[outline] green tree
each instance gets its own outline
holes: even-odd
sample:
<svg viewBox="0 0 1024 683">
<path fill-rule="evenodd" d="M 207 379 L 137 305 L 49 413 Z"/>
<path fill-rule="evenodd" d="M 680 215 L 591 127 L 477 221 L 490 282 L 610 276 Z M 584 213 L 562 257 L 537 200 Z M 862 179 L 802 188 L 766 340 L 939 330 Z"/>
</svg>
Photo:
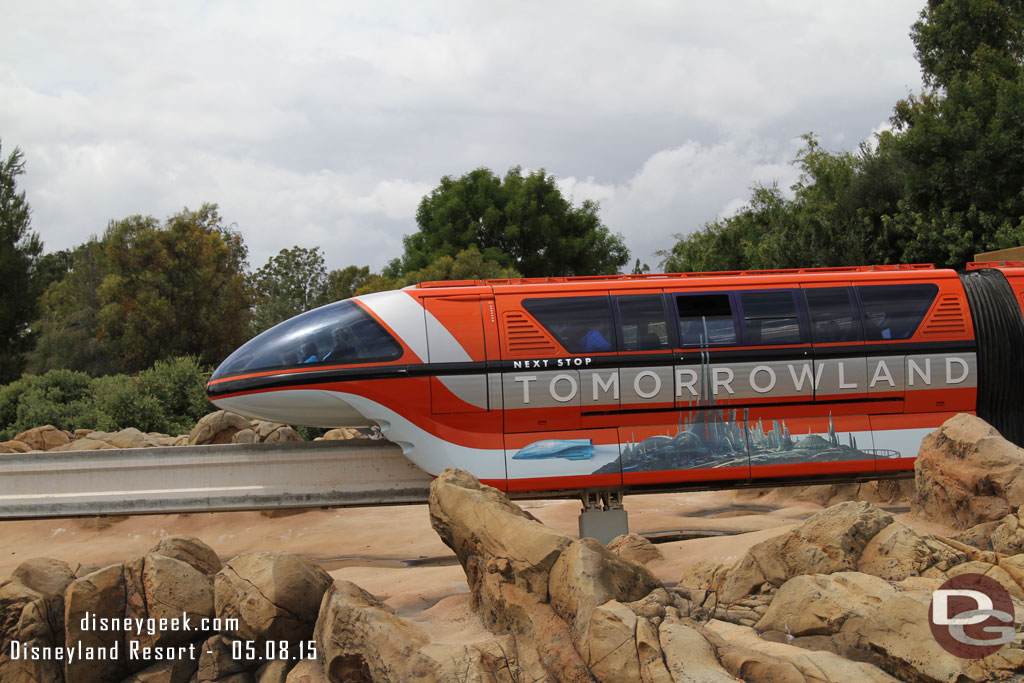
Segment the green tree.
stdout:
<svg viewBox="0 0 1024 683">
<path fill-rule="evenodd" d="M 516 278 L 522 276 L 513 268 L 503 266 L 496 261 L 485 259 L 474 244 L 459 252 L 453 257 L 448 255 L 440 256 L 426 267 L 407 273 L 394 284 L 395 289 L 424 282 L 455 280 L 479 280 Z"/>
<path fill-rule="evenodd" d="M 326 303 L 328 279 L 324 259 L 319 247 L 310 249 L 297 246 L 288 249 L 283 249 L 251 276 L 251 285 L 255 300 L 252 324 L 253 335 L 263 331 L 282 321 Z"/>
<path fill-rule="evenodd" d="M 487 168 L 476 169 L 458 178 L 444 176 L 439 186 L 421 201 L 416 218 L 419 231 L 403 238 L 404 254 L 385 269 L 384 275 L 391 279 L 424 268 L 442 256 L 453 256 L 474 244 L 485 259 L 510 267 L 530 277 L 604 274 L 616 272 L 628 262 L 629 254 L 620 235 L 611 233 L 599 220 L 597 203 L 588 200 L 576 207 L 562 195 L 552 175 L 540 170 L 524 176 L 520 167 L 512 167 L 502 180 Z"/>
<path fill-rule="evenodd" d="M 895 160 L 881 141 L 877 150 L 863 144 L 857 153 L 833 153 L 823 149 L 813 135 L 807 134 L 794 162 L 801 170 L 800 176 L 792 188 L 794 199 L 787 199 L 776 185 L 755 187 L 750 202 L 733 216 L 707 224 L 698 232 L 685 236 L 677 235 L 678 242 L 669 250 L 660 252 L 663 269 L 671 272 L 739 270 L 854 265 L 866 263 L 891 263 L 899 258 L 901 248 L 888 232 L 885 217 L 896 210 L 902 194 L 902 180 Z"/>
<path fill-rule="evenodd" d="M 68 270 L 64 277 L 50 283 L 39 298 L 39 318 L 32 324 L 38 334 L 34 349 L 29 355 L 28 371 L 38 374 L 61 368 L 82 371 L 94 376 L 118 371 L 122 366 L 111 341 L 99 338 L 100 289 L 106 274 L 106 259 L 103 244 L 94 236 L 90 241 L 75 248 L 70 254 Z"/>
<path fill-rule="evenodd" d="M 23 174 L 25 169 L 23 154 L 17 146 L 4 160 L 0 146 L 0 277 L 4 281 L 0 291 L 0 384 L 11 381 L 19 376 L 24 364 L 24 355 L 29 346 L 28 324 L 34 314 L 33 277 L 43 247 L 38 235 L 30 230 L 30 208 L 25 198 L 25 192 L 17 192 L 17 177 Z"/>
<path fill-rule="evenodd" d="M 927 261 L 958 267 L 978 252 L 1024 244 L 1024 34 L 1024 6 L 1019 2 L 929 0 L 911 33 L 928 90 L 897 103 L 893 119 L 897 133 L 892 142 L 906 165 L 906 197 L 899 213 L 891 217 L 888 225 L 904 242 L 904 260 Z"/>
<path fill-rule="evenodd" d="M 345 268 L 332 270 L 327 274 L 326 297 L 327 302 L 339 301 L 354 296 L 362 290 L 372 286 L 381 276 L 375 273 L 370 272 L 369 266 L 359 267 L 351 264 Z"/>
<path fill-rule="evenodd" d="M 110 224 L 102 241 L 105 276 L 99 289 L 98 340 L 112 344 L 123 370 L 131 372 L 143 369 L 157 360 L 177 356 L 194 355 L 206 364 L 217 363 L 248 338 L 251 298 L 245 275 L 247 250 L 240 234 L 223 223 L 215 205 L 206 204 L 196 211 L 184 210 L 168 219 L 162 228 L 153 217 L 135 216 Z"/>
<path fill-rule="evenodd" d="M 970 73 L 987 73 L 1000 79 L 1015 80 L 1024 56 L 1024 9 L 1018 0 L 928 0 L 911 32 L 926 86 L 935 89 L 947 88 Z"/>
</svg>

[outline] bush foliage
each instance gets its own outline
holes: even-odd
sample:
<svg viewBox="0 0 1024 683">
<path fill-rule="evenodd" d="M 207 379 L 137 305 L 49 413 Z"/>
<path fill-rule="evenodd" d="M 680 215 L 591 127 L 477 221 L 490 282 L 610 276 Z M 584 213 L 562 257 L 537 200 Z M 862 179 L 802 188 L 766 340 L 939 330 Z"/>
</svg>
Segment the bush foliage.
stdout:
<svg viewBox="0 0 1024 683">
<path fill-rule="evenodd" d="M 158 362 L 135 376 L 120 374 L 94 378 L 82 372 L 61 369 L 51 370 L 41 375 L 25 375 L 20 379 L 0 388 L 0 441 L 11 439 L 21 431 L 48 424 L 67 430 L 86 428 L 112 432 L 132 426 L 146 432 L 159 432 L 173 435 L 187 433 L 201 417 L 212 410 L 205 393 L 206 376 L 197 359 L 191 355 Z"/>
</svg>

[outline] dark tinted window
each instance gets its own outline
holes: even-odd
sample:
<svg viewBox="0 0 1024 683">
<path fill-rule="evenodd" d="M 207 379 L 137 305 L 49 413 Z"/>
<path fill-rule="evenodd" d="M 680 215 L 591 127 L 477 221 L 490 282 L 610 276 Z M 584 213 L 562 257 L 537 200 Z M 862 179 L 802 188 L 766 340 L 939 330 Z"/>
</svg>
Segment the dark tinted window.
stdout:
<svg viewBox="0 0 1024 683">
<path fill-rule="evenodd" d="M 809 309 L 813 343 L 849 342 L 862 341 L 861 320 L 851 287 L 832 287 L 830 288 L 810 288 L 804 290 Z"/>
<path fill-rule="evenodd" d="M 245 372 L 302 366 L 309 364 L 335 365 L 394 360 L 402 354 L 401 346 L 383 327 L 353 301 L 346 300 L 330 304 L 287 320 L 258 335 L 230 355 L 213 375 L 212 379 Z"/>
<path fill-rule="evenodd" d="M 760 344 L 794 344 L 803 342 L 794 292 L 788 291 L 746 292 L 740 294 L 743 311 L 746 343 L 753 345 Z"/>
<path fill-rule="evenodd" d="M 612 351 L 615 347 L 615 338 L 612 332 L 611 312 L 607 295 L 606 296 L 575 297 L 532 299 L 522 301 L 524 308 L 561 343 L 568 353 L 595 353 Z"/>
<path fill-rule="evenodd" d="M 938 292 L 937 284 L 909 284 L 901 285 L 862 286 L 857 288 L 863 309 L 865 338 L 870 341 L 893 339 L 907 339 L 912 336 L 932 304 Z"/>
<path fill-rule="evenodd" d="M 680 327 L 680 347 L 694 347 L 708 345 L 723 345 L 736 344 L 737 337 L 730 299 L 727 294 L 696 294 L 692 295 L 676 295 L 676 303 Z"/>
<path fill-rule="evenodd" d="M 643 351 L 669 348 L 668 329 L 663 297 L 657 294 L 646 295 L 622 296 L 617 298 L 620 322 L 620 351 Z"/>
</svg>

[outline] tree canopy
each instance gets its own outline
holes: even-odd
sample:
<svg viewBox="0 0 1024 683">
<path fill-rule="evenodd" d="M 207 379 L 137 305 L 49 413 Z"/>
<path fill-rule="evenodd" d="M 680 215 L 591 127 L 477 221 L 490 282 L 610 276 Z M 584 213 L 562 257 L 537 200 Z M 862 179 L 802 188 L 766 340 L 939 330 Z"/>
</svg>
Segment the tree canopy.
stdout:
<svg viewBox="0 0 1024 683">
<path fill-rule="evenodd" d="M 319 247 L 309 248 L 295 246 L 289 249 L 283 249 L 252 275 L 251 284 L 255 300 L 252 323 L 253 333 L 258 333 L 284 320 L 326 303 L 328 278 L 324 258 Z"/>
<path fill-rule="evenodd" d="M 17 177 L 23 174 L 25 169 L 23 153 L 16 147 L 4 160 L 0 146 L 0 276 L 4 280 L 0 291 L 0 384 L 13 380 L 20 375 L 24 362 L 24 354 L 29 348 L 28 324 L 35 312 L 34 277 L 42 249 L 42 244 L 37 234 L 30 230 L 30 208 L 24 193 L 17 190 Z"/>
<path fill-rule="evenodd" d="M 38 325 L 40 337 L 32 362 L 34 371 L 65 368 L 95 373 L 140 371 L 160 359 L 191 355 L 208 364 L 217 363 L 247 339 L 251 299 L 245 276 L 247 250 L 239 233 L 224 224 L 214 204 L 206 204 L 196 211 L 185 210 L 171 217 L 162 226 L 153 216 L 133 216 L 111 223 L 101 240 L 94 239 L 75 250 L 67 277 L 50 285 L 42 297 L 42 315 Z"/>
<path fill-rule="evenodd" d="M 384 274 L 391 279 L 424 268 L 444 255 L 452 257 L 472 245 L 477 247 L 483 258 L 516 270 L 526 276 L 559 276 L 615 273 L 628 262 L 629 254 L 620 235 L 613 234 L 600 222 L 597 204 L 589 200 L 576 207 L 562 195 L 553 176 L 541 170 L 524 175 L 519 166 L 511 168 L 502 179 L 487 168 L 479 168 L 458 178 L 444 176 L 439 186 L 421 201 L 415 216 L 419 231 L 403 238 L 404 255 L 390 263 Z"/>
</svg>

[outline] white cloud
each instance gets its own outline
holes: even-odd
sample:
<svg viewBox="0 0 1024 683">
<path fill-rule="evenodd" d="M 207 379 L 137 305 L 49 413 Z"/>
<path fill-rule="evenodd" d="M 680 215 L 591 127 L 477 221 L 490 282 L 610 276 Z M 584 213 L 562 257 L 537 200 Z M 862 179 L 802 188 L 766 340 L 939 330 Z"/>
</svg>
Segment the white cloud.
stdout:
<svg viewBox="0 0 1024 683">
<path fill-rule="evenodd" d="M 513 164 L 553 172 L 576 198 L 600 200 L 603 220 L 645 260 L 653 250 L 670 246 L 672 233 L 689 231 L 744 204 L 753 183 L 792 183 L 793 138 L 813 130 L 828 148 L 853 148 L 890 114 L 892 103 L 920 84 L 908 35 L 921 1 L 842 3 L 749 0 L 724 6 L 651 0 L 625 4 L 519 2 L 363 3 L 180 2 L 173 5 L 46 0 L 6 6 L 4 39 L 0 44 L 0 135 L 6 150 L 18 144 L 26 153 L 28 173 L 21 181 L 34 210 L 34 226 L 50 249 L 73 246 L 105 227 L 108 220 L 139 212 L 163 216 L 213 200 L 246 237 L 254 266 L 292 244 L 323 246 L 330 268 L 356 263 L 378 268 L 401 251 L 401 234 L 413 232 L 416 203 L 446 174 L 458 175 L 483 165 L 502 175 Z"/>
<path fill-rule="evenodd" d="M 691 140 L 678 147 L 659 151 L 650 157 L 629 180 L 621 184 L 599 183 L 592 177 L 581 180 L 571 177 L 558 182 L 563 191 L 579 201 L 590 199 L 600 202 L 604 221 L 612 230 L 623 232 L 634 257 L 654 266 L 658 259 L 653 252 L 671 247 L 673 234 L 689 234 L 714 219 L 732 215 L 748 202 L 751 187 L 758 184 L 769 185 L 776 181 L 786 192 L 799 173 L 792 165 L 780 160 L 792 158 L 799 141 L 793 140 L 781 148 L 751 140 L 729 140 L 709 147 Z"/>
</svg>

